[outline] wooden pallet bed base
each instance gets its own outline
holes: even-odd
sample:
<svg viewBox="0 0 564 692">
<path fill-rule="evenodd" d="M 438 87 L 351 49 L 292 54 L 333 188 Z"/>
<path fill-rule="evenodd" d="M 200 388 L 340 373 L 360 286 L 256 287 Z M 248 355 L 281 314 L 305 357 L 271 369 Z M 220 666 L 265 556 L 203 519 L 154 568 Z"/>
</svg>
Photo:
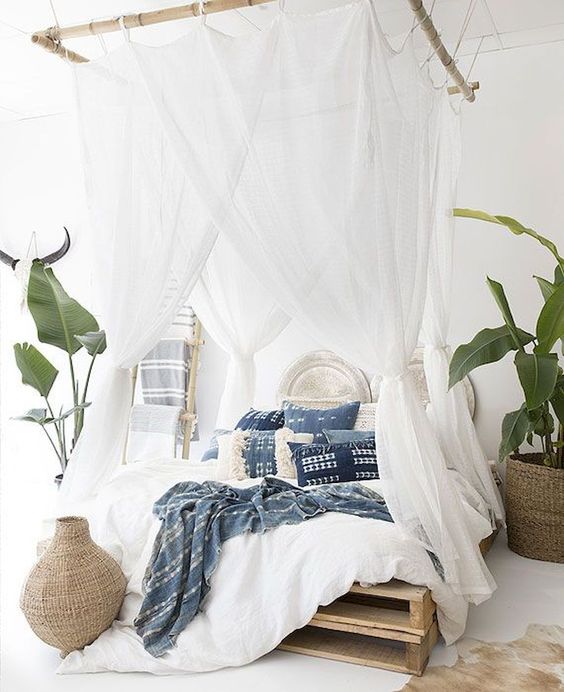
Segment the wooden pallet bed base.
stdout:
<svg viewBox="0 0 564 692">
<path fill-rule="evenodd" d="M 430 654 L 438 638 L 438 629 L 435 604 L 427 587 L 408 584 L 396 579 L 387 583 L 364 587 L 355 582 L 348 593 L 327 606 L 321 606 L 307 626 L 292 633 L 282 641 L 278 648 L 286 651 L 379 668 L 421 676 L 426 668 Z M 480 543 L 480 550 L 484 556 L 491 547 L 499 530 L 497 529 Z"/>
</svg>

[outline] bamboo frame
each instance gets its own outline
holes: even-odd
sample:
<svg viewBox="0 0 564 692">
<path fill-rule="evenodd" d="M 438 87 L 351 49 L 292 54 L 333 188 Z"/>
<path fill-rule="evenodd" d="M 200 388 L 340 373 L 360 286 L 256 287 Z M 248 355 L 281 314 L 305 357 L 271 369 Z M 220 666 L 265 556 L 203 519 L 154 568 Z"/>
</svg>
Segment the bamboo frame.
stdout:
<svg viewBox="0 0 564 692">
<path fill-rule="evenodd" d="M 447 50 L 442 41 L 431 18 L 424 7 L 422 0 L 407 0 L 422 30 L 434 51 L 458 89 L 467 101 L 472 102 L 475 100 L 474 89 L 472 83 L 468 83 L 458 68 L 455 61 Z"/>
<path fill-rule="evenodd" d="M 52 27 L 34 33 L 31 38 L 33 43 L 74 63 L 88 63 L 88 58 L 67 49 L 61 44 L 64 39 L 90 36 L 120 31 L 122 27 L 129 29 L 199 16 L 203 13 L 207 15 L 229 10 L 269 3 L 275 0 L 208 0 L 202 3 L 198 2 L 152 11 L 125 15 L 120 18 L 111 18 L 65 27 Z M 407 0 L 422 30 L 437 56 L 456 85 L 449 87 L 449 94 L 460 92 L 470 102 L 475 100 L 474 90 L 480 87 L 474 82 L 467 82 L 444 45 L 434 25 L 421 0 Z"/>
<path fill-rule="evenodd" d="M 184 459 L 188 459 L 192 434 L 196 419 L 195 408 L 196 385 L 198 366 L 199 368 L 200 349 L 204 342 L 201 337 L 202 327 L 200 319 L 196 317 L 193 343 L 192 354 L 186 400 L 186 412 L 183 417 L 184 421 L 184 427 L 182 457 Z"/>
</svg>

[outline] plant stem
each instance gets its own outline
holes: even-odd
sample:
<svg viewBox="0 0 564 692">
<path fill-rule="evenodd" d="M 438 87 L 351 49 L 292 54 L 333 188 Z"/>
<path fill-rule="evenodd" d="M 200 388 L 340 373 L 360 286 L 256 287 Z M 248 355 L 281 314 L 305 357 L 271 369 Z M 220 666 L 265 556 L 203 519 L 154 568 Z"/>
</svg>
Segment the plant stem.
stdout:
<svg viewBox="0 0 564 692">
<path fill-rule="evenodd" d="M 62 437 L 61 432 L 61 425 L 64 424 L 62 420 L 59 423 L 55 422 L 53 424 L 55 428 L 60 449 L 60 453 L 56 452 L 62 466 L 63 463 L 63 459 L 66 460 L 66 450 L 64 446 Z M 56 417 L 47 396 L 44 397 L 44 398 L 51 417 L 54 418 Z"/>
<path fill-rule="evenodd" d="M 45 433 L 59 460 L 59 462 L 64 473 L 65 467 L 63 461 L 59 452 L 54 442 L 44 425 L 40 424 L 40 426 Z"/>
<path fill-rule="evenodd" d="M 87 373 L 84 387 L 83 392 L 80 403 L 86 403 L 86 398 L 93 367 L 97 354 L 95 353 L 91 356 L 91 361 Z M 76 435 L 76 441 L 81 433 L 83 427 L 84 419 L 84 409 L 79 410 L 80 421 L 77 434 Z"/>
<path fill-rule="evenodd" d="M 75 377 L 74 365 L 72 356 L 69 352 L 69 358 L 70 374 L 72 382 L 73 396 L 73 405 L 75 408 L 78 404 L 78 384 Z M 74 433 L 73 438 L 71 444 L 71 453 L 79 433 L 77 432 L 78 428 L 78 411 L 75 411 L 73 415 L 74 425 Z"/>
<path fill-rule="evenodd" d="M 63 472 L 65 471 L 68 464 L 67 452 L 66 441 L 66 421 L 64 418 L 61 422 L 62 434 L 62 442 L 64 457 L 64 465 Z"/>
</svg>

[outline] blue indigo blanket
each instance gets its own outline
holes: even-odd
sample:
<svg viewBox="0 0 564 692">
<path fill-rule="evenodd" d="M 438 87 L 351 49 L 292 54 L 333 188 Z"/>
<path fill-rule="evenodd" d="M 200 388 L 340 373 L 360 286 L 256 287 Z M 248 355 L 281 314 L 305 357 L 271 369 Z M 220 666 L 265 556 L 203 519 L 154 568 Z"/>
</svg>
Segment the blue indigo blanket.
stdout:
<svg viewBox="0 0 564 692">
<path fill-rule="evenodd" d="M 161 656 L 173 646 L 178 635 L 187 626 L 200 610 L 201 604 L 210 589 L 210 579 L 218 564 L 222 542 L 245 532 L 262 533 L 282 525 L 299 523 L 329 511 L 351 514 L 367 518 L 392 521 L 382 497 L 359 483 L 338 483 L 305 490 L 276 478 L 267 477 L 257 486 L 238 488 L 212 481 L 200 483 L 190 481 L 178 483 L 166 492 L 154 505 L 153 511 L 161 523 L 144 578 L 144 600 L 134 624 L 146 650 L 155 657 Z"/>
</svg>

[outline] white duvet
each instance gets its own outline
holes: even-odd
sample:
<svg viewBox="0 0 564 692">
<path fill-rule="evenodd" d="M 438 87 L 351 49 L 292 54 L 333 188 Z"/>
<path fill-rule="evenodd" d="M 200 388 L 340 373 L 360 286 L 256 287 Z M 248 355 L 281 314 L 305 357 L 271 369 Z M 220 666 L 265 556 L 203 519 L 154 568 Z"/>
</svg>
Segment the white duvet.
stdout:
<svg viewBox="0 0 564 692">
<path fill-rule="evenodd" d="M 132 625 L 142 601 L 141 584 L 159 522 L 152 516 L 152 504 L 174 483 L 188 479 L 202 481 L 212 476 L 210 464 L 155 461 L 127 466 L 107 485 L 93 509 L 86 513 L 90 520 L 93 538 L 117 558 L 128 580 L 127 592 L 119 619 L 91 645 L 68 655 L 60 665 L 58 673 L 80 673 L 106 671 L 143 671 L 159 674 L 205 671 L 246 664 L 274 649 L 286 635 L 308 623 L 319 605 L 328 604 L 348 591 L 353 582 L 372 583 L 386 582 L 393 577 L 429 587 L 438 606 L 439 627 L 448 644 L 461 635 L 466 621 L 467 603 L 440 580 L 425 549 L 404 535 L 396 524 L 336 513 L 328 513 L 297 525 L 280 527 L 263 535 L 245 534 L 226 541 L 203 609 L 181 634 L 174 649 L 157 660 L 146 652 Z M 490 525 L 474 493 L 459 479 L 472 532 L 477 542 L 490 533 Z M 257 478 L 251 480 L 232 485 L 257 484 Z M 378 491 L 378 480 L 366 483 Z"/>
</svg>

